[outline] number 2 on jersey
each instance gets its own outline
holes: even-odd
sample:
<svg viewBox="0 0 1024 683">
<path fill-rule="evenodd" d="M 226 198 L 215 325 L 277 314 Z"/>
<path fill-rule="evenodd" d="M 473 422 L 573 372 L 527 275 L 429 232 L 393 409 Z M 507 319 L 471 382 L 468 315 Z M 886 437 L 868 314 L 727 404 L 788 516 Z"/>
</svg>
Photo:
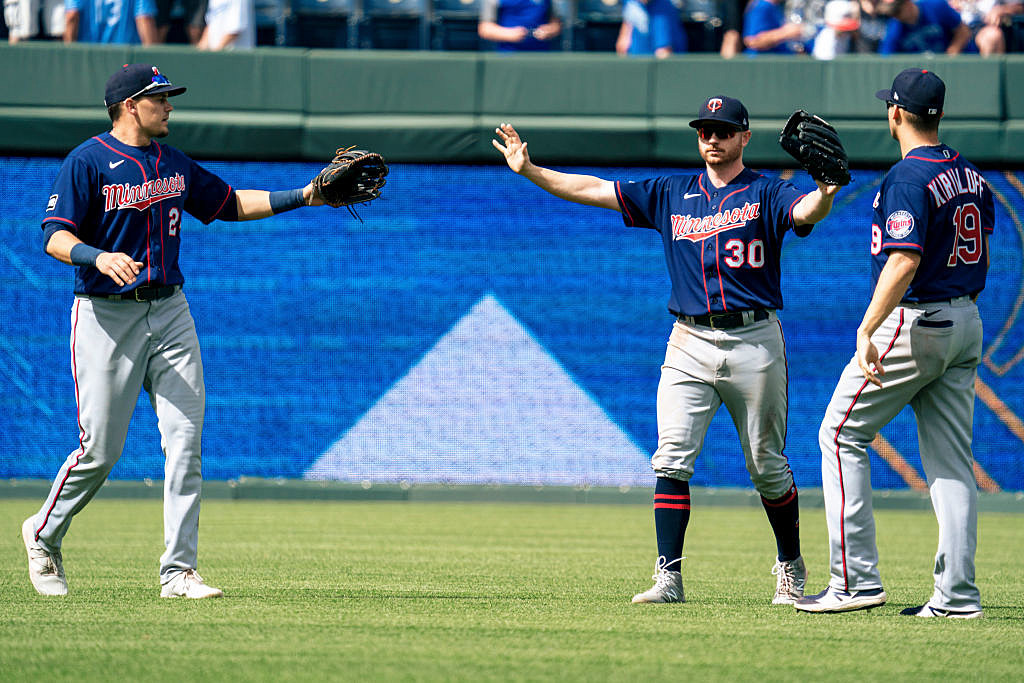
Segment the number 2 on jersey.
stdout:
<svg viewBox="0 0 1024 683">
<path fill-rule="evenodd" d="M 947 267 L 955 267 L 959 261 L 969 265 L 979 263 L 982 253 L 982 234 L 980 212 L 976 204 L 968 203 L 957 208 L 954 214 L 953 221 L 955 230 L 953 249 L 947 262 Z"/>
<path fill-rule="evenodd" d="M 168 234 L 171 236 L 176 236 L 178 235 L 181 216 L 180 211 L 176 206 L 169 209 L 169 221 Z"/>
</svg>

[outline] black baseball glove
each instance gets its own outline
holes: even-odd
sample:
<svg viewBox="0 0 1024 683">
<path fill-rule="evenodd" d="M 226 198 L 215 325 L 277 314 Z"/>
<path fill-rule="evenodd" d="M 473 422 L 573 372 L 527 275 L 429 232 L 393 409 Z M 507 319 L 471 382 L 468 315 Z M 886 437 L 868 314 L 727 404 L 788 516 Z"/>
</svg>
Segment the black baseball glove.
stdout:
<svg viewBox="0 0 1024 683">
<path fill-rule="evenodd" d="M 334 207 L 340 207 L 370 201 L 379 197 L 382 188 L 385 184 L 385 177 L 388 173 L 388 168 L 380 154 L 364 150 L 350 148 L 338 148 L 333 160 L 319 172 L 312 182 L 316 194 L 327 204 Z"/>
<path fill-rule="evenodd" d="M 847 155 L 834 127 L 822 118 L 802 110 L 797 110 L 790 117 L 781 133 L 779 141 L 783 149 L 797 160 L 802 167 L 815 179 L 831 185 L 845 186 L 851 182 Z"/>
</svg>

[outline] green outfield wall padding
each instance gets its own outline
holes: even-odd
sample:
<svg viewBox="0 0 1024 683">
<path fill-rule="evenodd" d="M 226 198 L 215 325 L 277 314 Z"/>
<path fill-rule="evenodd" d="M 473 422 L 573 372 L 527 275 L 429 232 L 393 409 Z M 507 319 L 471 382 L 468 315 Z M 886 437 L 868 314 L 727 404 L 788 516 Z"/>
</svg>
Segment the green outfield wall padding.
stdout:
<svg viewBox="0 0 1024 683">
<path fill-rule="evenodd" d="M 449 114 L 472 115 L 477 109 L 479 63 L 477 59 L 448 53 L 319 50 L 310 52 L 307 59 L 306 111 L 311 114 Z"/>
<path fill-rule="evenodd" d="M 0 106 L 15 106 L 92 107 L 103 108 L 104 87 L 107 79 L 120 65 L 131 61 L 131 50 L 126 46 L 110 46 L 75 44 L 30 43 L 13 46 L 0 44 Z"/>
<path fill-rule="evenodd" d="M 826 117 L 839 129 L 853 164 L 888 165 L 899 157 L 886 128 L 884 104 L 874 97 L 901 69 L 913 66 L 933 70 L 947 82 L 948 92 L 941 134 L 944 140 L 980 164 L 1009 164 L 1024 161 L 1024 55 L 989 58 L 966 56 L 847 56 L 827 63 L 796 56 L 723 59 L 713 55 L 683 55 L 663 60 L 590 53 L 507 55 L 497 53 L 296 49 L 263 47 L 244 53 L 206 53 L 185 46 L 135 47 L 31 43 L 0 46 L 0 152 L 63 154 L 89 136 L 110 128 L 101 101 L 106 78 L 121 64 L 133 61 L 155 63 L 174 82 L 189 89 L 174 101 L 169 143 L 199 158 L 322 159 L 336 147 L 353 144 L 380 150 L 390 161 L 493 162 L 496 154 L 490 144 L 495 125 L 508 120 L 522 131 L 535 158 L 550 163 L 700 164 L 689 122 L 705 98 L 718 93 L 739 97 L 748 106 L 753 134 L 745 159 L 763 166 L 792 163 L 776 142 L 779 130 L 791 112 L 800 107 Z"/>
<path fill-rule="evenodd" d="M 650 110 L 652 60 L 645 59 L 623 59 L 614 55 L 594 54 L 571 54 L 549 55 L 542 54 L 510 55 L 492 53 L 483 56 L 482 95 L 481 112 L 486 115 L 510 117 L 520 115 L 563 115 L 569 124 L 574 116 L 647 116 Z"/>
<path fill-rule="evenodd" d="M 1001 88 L 1005 106 L 1005 115 L 1008 120 L 1024 119 L 1024 55 L 1009 55 L 1004 58 L 1003 79 Z"/>
<path fill-rule="evenodd" d="M 155 64 L 173 83 L 184 85 L 188 88 L 187 92 L 173 100 L 176 107 L 186 109 L 259 111 L 303 113 L 304 109 L 306 65 L 306 50 L 261 48 L 248 52 L 201 52 L 185 46 L 160 46 L 147 48 L 134 48 L 132 55 L 133 61 Z"/>
</svg>

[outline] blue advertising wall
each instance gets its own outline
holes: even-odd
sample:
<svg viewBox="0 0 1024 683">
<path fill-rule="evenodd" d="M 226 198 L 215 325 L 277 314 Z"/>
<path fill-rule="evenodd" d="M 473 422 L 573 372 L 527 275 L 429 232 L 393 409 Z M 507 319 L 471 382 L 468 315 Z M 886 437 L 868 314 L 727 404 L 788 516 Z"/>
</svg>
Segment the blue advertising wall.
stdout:
<svg viewBox="0 0 1024 683">
<path fill-rule="evenodd" d="M 496 163 L 476 166 L 393 165 L 383 199 L 360 209 L 362 223 L 341 210 L 303 209 L 256 222 L 203 225 L 189 217 L 183 225 L 186 289 L 202 343 L 208 397 L 203 468 L 208 480 L 251 476 L 383 482 L 507 483 L 621 486 L 654 485 L 648 459 L 656 443 L 655 398 L 660 366 L 672 321 L 666 310 L 668 283 L 659 238 L 654 231 L 625 229 L 617 213 L 556 200 Z M 38 226 L 59 158 L 2 158 L 0 167 L 0 430 L 0 478 L 50 478 L 78 443 L 68 345 L 72 270 L 43 254 Z M 883 173 L 858 170 L 829 217 L 806 239 L 787 238 L 782 259 L 790 404 L 787 454 L 800 486 L 821 485 L 816 431 L 837 378 L 853 351 L 853 334 L 868 299 L 870 205 Z M 998 197 L 989 286 L 980 301 L 986 335 L 975 420 L 975 450 L 982 487 L 1024 491 L 1024 392 L 1020 389 L 1024 348 L 1021 208 L 1024 204 L 1020 174 L 987 170 L 985 176 Z M 873 483 L 880 488 L 905 488 L 921 476 L 913 417 L 908 409 L 884 429 L 873 453 Z M 734 427 L 724 408 L 713 421 L 693 482 L 705 486 L 749 486 Z M 162 479 L 162 456 L 152 408 L 141 396 L 123 455 L 111 476 L 122 479 Z M 237 187 L 279 189 L 302 185 L 320 168 L 314 163 L 207 162 L 206 166 Z M 638 179 L 670 171 L 651 168 L 571 168 L 608 178 Z M 811 189 L 811 181 L 800 173 L 794 182 Z"/>
</svg>

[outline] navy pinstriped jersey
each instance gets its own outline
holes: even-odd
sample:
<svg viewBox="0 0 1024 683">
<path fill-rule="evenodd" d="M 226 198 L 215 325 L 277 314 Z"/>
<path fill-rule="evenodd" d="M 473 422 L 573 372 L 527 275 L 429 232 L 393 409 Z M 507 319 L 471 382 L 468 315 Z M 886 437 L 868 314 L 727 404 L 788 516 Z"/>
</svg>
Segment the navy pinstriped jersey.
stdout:
<svg viewBox="0 0 1024 683">
<path fill-rule="evenodd" d="M 661 233 L 672 289 L 668 309 L 675 315 L 699 315 L 762 308 L 782 309 L 783 303 L 780 282 L 780 262 L 782 241 L 787 230 L 795 228 L 792 217 L 793 206 L 806 194 L 787 182 L 769 178 L 749 169 L 745 169 L 723 188 L 714 187 L 706 174 L 666 176 L 637 182 L 615 182 L 615 189 L 626 226 L 656 229 Z M 798 234 L 805 237 L 813 226 L 800 226 Z"/>
<path fill-rule="evenodd" d="M 182 284 L 184 280 L 178 262 L 182 213 L 187 212 L 206 224 L 214 220 L 234 197 L 233 188 L 176 149 L 153 142 L 143 149 L 123 144 L 107 132 L 86 141 L 73 150 L 64 161 L 54 182 L 42 224 L 47 236 L 56 229 L 67 229 L 88 245 L 110 252 L 123 252 L 144 264 L 138 280 L 122 288 L 92 266 L 79 266 L 76 271 L 75 294 L 108 294 L 131 290 L 137 287 Z"/>
<path fill-rule="evenodd" d="M 910 250 L 922 254 L 921 262 L 903 300 L 916 303 L 945 300 L 965 295 L 977 295 L 985 286 L 988 256 L 983 236 L 994 230 L 994 198 L 980 172 L 947 145 L 916 147 L 893 167 L 883 180 L 875 199 L 872 232 L 872 290 L 892 249 Z"/>
</svg>

